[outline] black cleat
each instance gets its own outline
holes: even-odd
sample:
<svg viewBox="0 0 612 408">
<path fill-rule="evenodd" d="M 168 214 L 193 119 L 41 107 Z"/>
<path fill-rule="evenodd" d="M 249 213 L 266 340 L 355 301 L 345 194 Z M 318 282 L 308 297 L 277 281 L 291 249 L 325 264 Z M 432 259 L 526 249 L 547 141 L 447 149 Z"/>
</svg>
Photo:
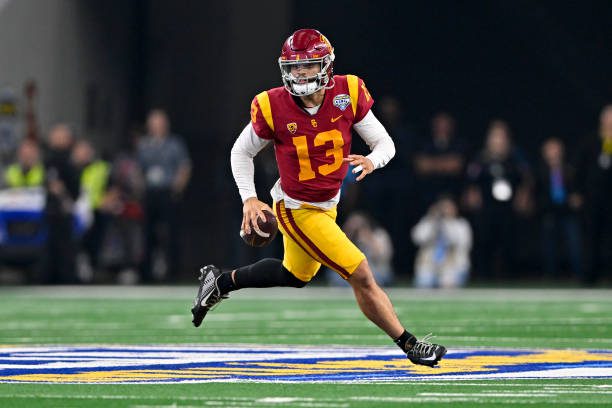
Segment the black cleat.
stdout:
<svg viewBox="0 0 612 408">
<path fill-rule="evenodd" d="M 447 351 L 445 347 L 440 345 L 427 342 L 431 337 L 431 335 L 427 335 L 421 341 L 417 341 L 411 349 L 406 352 L 408 358 L 413 364 L 422 365 L 433 367 L 443 358 Z"/>
<path fill-rule="evenodd" d="M 229 297 L 228 293 L 222 294 L 218 287 L 217 280 L 222 273 L 221 270 L 213 265 L 209 265 L 200 269 L 200 274 L 199 278 L 200 284 L 198 292 L 191 310 L 193 317 L 192 321 L 195 327 L 199 327 L 207 313 L 216 305 L 220 303 L 224 299 Z"/>
</svg>

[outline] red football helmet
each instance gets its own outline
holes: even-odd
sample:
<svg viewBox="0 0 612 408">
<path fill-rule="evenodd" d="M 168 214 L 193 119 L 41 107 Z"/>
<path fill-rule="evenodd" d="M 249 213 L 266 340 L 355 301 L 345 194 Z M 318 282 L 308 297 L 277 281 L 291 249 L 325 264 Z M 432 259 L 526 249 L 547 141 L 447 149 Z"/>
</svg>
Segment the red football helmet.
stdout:
<svg viewBox="0 0 612 408">
<path fill-rule="evenodd" d="M 279 62 L 283 83 L 287 91 L 293 95 L 298 96 L 310 95 L 318 91 L 323 88 L 329 89 L 334 86 L 333 75 L 333 62 L 335 58 L 332 46 L 325 36 L 318 31 L 313 29 L 300 29 L 287 38 L 283 45 Z M 320 70 L 316 75 L 309 77 L 296 77 L 291 72 L 293 67 L 301 65 L 309 66 L 312 64 L 319 64 Z"/>
</svg>

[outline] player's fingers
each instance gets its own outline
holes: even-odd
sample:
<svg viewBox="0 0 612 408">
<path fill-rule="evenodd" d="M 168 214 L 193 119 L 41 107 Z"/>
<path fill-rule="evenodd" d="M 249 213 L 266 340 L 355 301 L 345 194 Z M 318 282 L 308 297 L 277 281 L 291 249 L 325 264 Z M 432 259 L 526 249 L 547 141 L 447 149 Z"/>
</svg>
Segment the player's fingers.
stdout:
<svg viewBox="0 0 612 408">
<path fill-rule="evenodd" d="M 244 214 L 243 217 L 241 228 L 241 230 L 248 234 L 250 231 L 247 214 Z"/>
<path fill-rule="evenodd" d="M 264 207 L 262 206 L 261 208 L 257 209 L 256 215 L 257 213 L 257 218 L 261 219 L 264 223 L 266 221 L 266 217 L 263 211 Z"/>
<path fill-rule="evenodd" d="M 249 219 L 250 225 L 253 229 L 258 229 L 258 219 L 262 218 L 263 214 L 261 210 L 259 208 L 255 207 L 256 208 L 253 208 L 249 215 Z"/>
<path fill-rule="evenodd" d="M 252 207 L 247 211 L 246 216 L 246 232 L 250 234 L 252 229 L 256 226 L 257 226 L 257 218 L 258 216 L 257 209 L 253 207 Z"/>
<path fill-rule="evenodd" d="M 351 161 L 350 160 L 349 164 L 354 167 L 358 166 L 363 163 L 362 162 L 362 161 L 358 159 L 356 159 Z M 353 168 L 353 173 L 357 172 L 354 169 Z"/>
<path fill-rule="evenodd" d="M 359 161 L 361 159 L 363 159 L 363 156 L 357 155 L 350 155 L 342 160 L 346 161 L 344 162 L 348 162 L 352 164 Z"/>
<path fill-rule="evenodd" d="M 248 233 L 250 234 L 254 230 L 254 226 L 258 225 L 257 224 L 257 216 L 255 212 L 251 212 L 247 221 L 247 225 Z"/>
<path fill-rule="evenodd" d="M 274 213 L 271 207 L 264 203 L 263 207 L 261 208 L 264 210 L 266 210 L 273 214 Z"/>
<path fill-rule="evenodd" d="M 354 168 L 352 171 L 353 174 L 355 174 L 359 172 L 362 172 L 363 170 L 363 166 L 361 165 L 359 165 L 355 167 Z"/>
<path fill-rule="evenodd" d="M 251 234 L 253 229 L 252 226 L 253 224 L 250 218 L 249 218 L 246 223 L 245 228 L 246 229 L 244 229 L 247 234 Z"/>
<path fill-rule="evenodd" d="M 356 177 L 356 181 L 360 181 L 361 180 L 367 175 L 373 172 L 374 169 L 369 160 L 364 160 L 361 165 L 356 167 L 354 171 L 355 172 L 358 168 L 361 172 L 357 178 Z"/>
<path fill-rule="evenodd" d="M 257 234 L 262 235 L 263 235 L 263 233 L 259 227 L 258 222 L 259 215 L 256 212 L 254 218 L 251 219 L 251 226 L 252 228 Z"/>
<path fill-rule="evenodd" d="M 364 170 L 365 171 L 362 171 L 360 175 L 356 178 L 356 181 L 360 181 L 369 173 Z"/>
</svg>

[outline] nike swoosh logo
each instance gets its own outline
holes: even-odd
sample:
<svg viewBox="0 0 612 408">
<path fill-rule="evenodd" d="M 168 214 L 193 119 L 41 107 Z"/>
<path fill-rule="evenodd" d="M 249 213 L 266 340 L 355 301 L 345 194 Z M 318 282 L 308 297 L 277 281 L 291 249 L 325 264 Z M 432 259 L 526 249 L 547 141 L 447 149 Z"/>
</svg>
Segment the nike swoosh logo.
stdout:
<svg viewBox="0 0 612 408">
<path fill-rule="evenodd" d="M 339 116 L 335 118 L 332 118 L 331 121 L 333 123 L 340 119 L 340 118 L 344 116 L 342 115 Z"/>
</svg>

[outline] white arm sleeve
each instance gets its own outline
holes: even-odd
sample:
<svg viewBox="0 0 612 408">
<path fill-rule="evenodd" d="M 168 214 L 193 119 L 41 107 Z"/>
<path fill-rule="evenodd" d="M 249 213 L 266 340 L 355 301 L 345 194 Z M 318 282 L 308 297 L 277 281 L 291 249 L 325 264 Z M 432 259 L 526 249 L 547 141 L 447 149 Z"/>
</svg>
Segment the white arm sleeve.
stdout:
<svg viewBox="0 0 612 408">
<path fill-rule="evenodd" d="M 394 143 L 384 127 L 370 110 L 361 121 L 353 125 L 354 129 L 370 148 L 371 152 L 367 157 L 372 161 L 375 170 L 384 166 L 395 156 L 395 148 Z"/>
<path fill-rule="evenodd" d="M 233 176 L 239 191 L 241 198 L 243 202 L 252 197 L 257 197 L 254 180 L 254 169 L 253 158 L 272 140 L 267 140 L 259 137 L 255 132 L 250 121 L 240 134 L 234 144 L 231 151 L 231 165 Z"/>
</svg>

